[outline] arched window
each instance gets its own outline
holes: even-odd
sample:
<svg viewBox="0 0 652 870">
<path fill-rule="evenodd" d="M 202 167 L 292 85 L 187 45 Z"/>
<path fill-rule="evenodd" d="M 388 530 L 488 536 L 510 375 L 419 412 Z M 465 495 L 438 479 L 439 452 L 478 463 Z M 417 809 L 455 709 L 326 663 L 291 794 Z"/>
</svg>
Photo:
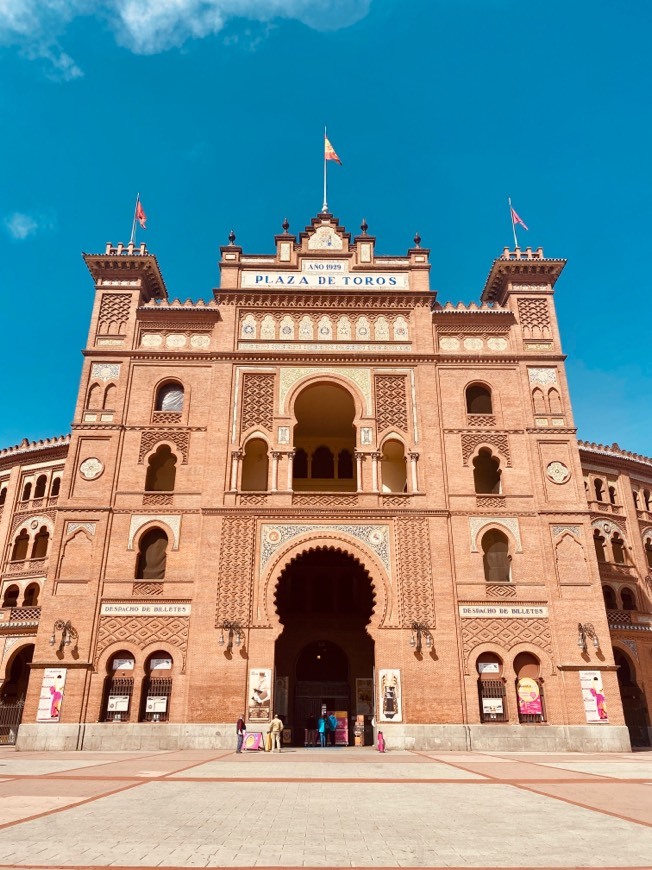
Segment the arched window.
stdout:
<svg viewBox="0 0 652 870">
<path fill-rule="evenodd" d="M 37 583 L 30 583 L 25 590 L 22 605 L 24 607 L 35 607 L 38 605 L 39 587 Z"/>
<path fill-rule="evenodd" d="M 645 541 L 645 550 L 648 567 L 652 570 L 652 537 L 648 537 Z"/>
<path fill-rule="evenodd" d="M 32 550 L 31 558 L 35 559 L 40 558 L 44 558 L 47 556 L 49 541 L 49 533 L 46 526 L 42 526 L 34 539 Z"/>
<path fill-rule="evenodd" d="M 333 454 L 327 446 L 321 444 L 314 452 L 312 458 L 312 478 L 326 479 L 330 479 L 334 478 L 334 459 Z"/>
<path fill-rule="evenodd" d="M 498 530 L 493 529 L 488 531 L 483 535 L 481 543 L 483 554 L 483 563 L 485 579 L 487 583 L 500 583 L 509 582 L 511 578 L 511 557 L 509 553 L 509 544 L 507 536 Z"/>
<path fill-rule="evenodd" d="M 115 410 L 116 404 L 116 400 L 117 388 L 115 384 L 109 384 L 106 389 L 104 395 L 103 406 L 102 406 L 104 410 Z"/>
<path fill-rule="evenodd" d="M 520 723 L 536 723 L 545 721 L 545 713 L 543 701 L 543 682 L 540 676 L 540 662 L 536 656 L 527 652 L 521 652 L 514 659 L 514 670 L 516 674 L 516 692 Z"/>
<path fill-rule="evenodd" d="M 492 414 L 493 412 L 491 389 L 485 385 L 479 384 L 471 384 L 466 389 L 466 406 L 468 414 Z"/>
<path fill-rule="evenodd" d="M 18 603 L 19 589 L 17 585 L 13 584 L 5 589 L 2 606 L 3 608 L 16 607 Z"/>
<path fill-rule="evenodd" d="M 156 396 L 155 411 L 163 411 L 177 413 L 181 413 L 183 409 L 184 399 L 184 387 L 178 382 L 169 382 L 164 384 L 159 388 Z"/>
<path fill-rule="evenodd" d="M 589 498 L 589 485 L 587 481 L 585 480 L 584 479 L 584 484 L 585 494 L 587 498 L 587 501 Z"/>
<path fill-rule="evenodd" d="M 45 475 L 41 475 L 37 478 L 34 493 L 34 498 L 39 499 L 44 498 L 46 490 L 47 481 L 47 477 Z"/>
<path fill-rule="evenodd" d="M 241 491 L 266 491 L 268 487 L 268 472 L 269 464 L 267 443 L 262 439 L 253 438 L 247 442 L 242 465 Z"/>
<path fill-rule="evenodd" d="M 27 482 L 24 486 L 21 499 L 23 501 L 29 501 L 31 497 L 32 486 L 31 482 Z"/>
<path fill-rule="evenodd" d="M 505 682 L 503 676 L 503 663 L 499 656 L 492 652 L 486 652 L 479 655 L 476 664 L 478 675 L 478 691 L 480 710 L 480 717 L 482 722 L 508 721 L 505 693 Z"/>
<path fill-rule="evenodd" d="M 594 484 L 595 496 L 597 501 L 601 502 L 603 501 L 604 485 L 602 480 L 598 478 L 594 478 Z"/>
<path fill-rule="evenodd" d="M 169 721 L 169 708 L 172 686 L 172 678 L 173 660 L 169 653 L 160 650 L 151 654 L 146 661 L 141 696 L 141 704 L 140 721 L 153 722 Z"/>
<path fill-rule="evenodd" d="M 553 388 L 548 393 L 548 402 L 551 414 L 562 414 L 562 409 L 561 398 L 559 392 Z"/>
<path fill-rule="evenodd" d="M 382 492 L 389 493 L 405 493 L 407 486 L 407 474 L 404 447 L 402 443 L 396 440 L 387 440 L 383 446 L 381 464 Z"/>
<path fill-rule="evenodd" d="M 4 505 L 6 501 L 7 493 L 7 487 L 3 487 L 1 488 L 0 489 L 0 506 Z"/>
<path fill-rule="evenodd" d="M 298 448 L 295 452 L 293 463 L 293 477 L 299 479 L 308 479 L 308 457 L 306 451 L 302 448 Z"/>
<path fill-rule="evenodd" d="M 144 534 L 141 539 L 137 560 L 136 579 L 164 580 L 165 576 L 168 539 L 166 534 L 161 528 L 153 528 Z"/>
<path fill-rule="evenodd" d="M 532 393 L 533 405 L 535 414 L 541 415 L 546 414 L 546 406 L 543 392 L 540 388 L 535 388 Z"/>
<path fill-rule="evenodd" d="M 594 532 L 593 538 L 596 555 L 598 562 L 602 563 L 606 562 L 605 541 L 604 537 L 600 533 L 597 529 Z"/>
<path fill-rule="evenodd" d="M 134 671 L 135 663 L 133 655 L 127 651 L 121 651 L 114 654 L 109 661 L 107 667 L 107 676 L 105 680 L 104 695 L 102 707 L 102 720 L 109 722 L 129 722 L 131 714 L 131 702 L 134 684 Z"/>
<path fill-rule="evenodd" d="M 614 562 L 620 564 L 624 564 L 626 560 L 625 555 L 624 542 L 622 538 L 618 533 L 614 533 L 611 539 L 611 544 Z"/>
<path fill-rule="evenodd" d="M 645 506 L 645 510 L 649 512 L 650 510 L 651 498 L 650 491 L 646 489 L 646 490 L 643 491 L 644 502 Z"/>
<path fill-rule="evenodd" d="M 501 491 L 501 477 L 500 464 L 499 460 L 493 457 L 491 451 L 486 448 L 482 448 L 477 456 L 473 461 L 474 472 L 473 470 L 475 492 L 479 494 L 499 494 Z"/>
<path fill-rule="evenodd" d="M 339 452 L 338 459 L 338 479 L 353 479 L 353 457 L 351 451 L 344 449 Z"/>
<path fill-rule="evenodd" d="M 623 587 L 621 590 L 621 598 L 623 610 L 630 611 L 636 611 L 637 609 L 635 593 L 627 587 Z"/>
<path fill-rule="evenodd" d="M 606 609 L 613 610 L 617 609 L 617 605 L 616 596 L 615 592 L 612 587 L 604 585 L 602 588 L 605 605 Z"/>
<path fill-rule="evenodd" d="M 24 561 L 27 557 L 29 541 L 29 536 L 27 531 L 24 528 L 15 539 L 12 555 L 12 561 Z"/>
<path fill-rule="evenodd" d="M 58 497 L 60 493 L 61 481 L 61 477 L 55 477 L 52 482 L 50 497 Z"/>
<path fill-rule="evenodd" d="M 616 503 L 616 490 L 614 486 L 610 485 L 608 489 L 609 493 L 609 499 L 611 504 L 615 505 Z"/>
<path fill-rule="evenodd" d="M 145 487 L 146 491 L 151 492 L 170 492 L 174 490 L 176 473 L 176 466 L 177 458 L 172 452 L 170 447 L 164 444 L 159 446 L 156 451 L 149 459 Z"/>
<path fill-rule="evenodd" d="M 100 385 L 96 383 L 91 386 L 88 393 L 87 403 L 86 407 L 90 410 L 100 409 L 101 405 L 101 389 Z"/>
<path fill-rule="evenodd" d="M 640 509 L 639 492 L 636 490 L 632 490 L 632 493 L 635 507 L 638 511 Z"/>
</svg>

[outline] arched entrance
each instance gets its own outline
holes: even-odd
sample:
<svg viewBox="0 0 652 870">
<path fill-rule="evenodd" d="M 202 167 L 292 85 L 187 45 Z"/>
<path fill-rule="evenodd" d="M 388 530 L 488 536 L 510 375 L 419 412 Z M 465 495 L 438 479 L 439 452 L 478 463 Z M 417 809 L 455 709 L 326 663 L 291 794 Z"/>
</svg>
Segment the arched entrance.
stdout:
<svg viewBox="0 0 652 870">
<path fill-rule="evenodd" d="M 34 652 L 34 644 L 28 644 L 16 652 L 6 665 L 4 679 L 0 688 L 0 745 L 11 745 L 15 743 L 19 725 L 21 723 L 24 704 L 30 674 L 29 665 L 32 660 Z"/>
<path fill-rule="evenodd" d="M 614 660 L 618 668 L 617 675 L 625 721 L 629 731 L 632 746 L 642 747 L 650 746 L 650 723 L 645 696 L 637 682 L 635 667 L 627 655 L 618 649 L 614 648 Z"/>
<path fill-rule="evenodd" d="M 324 706 L 329 711 L 346 712 L 350 725 L 358 712 L 371 718 L 374 659 L 374 643 L 367 631 L 374 605 L 373 587 L 368 572 L 354 556 L 333 547 L 320 547 L 300 554 L 287 565 L 280 577 L 276 595 L 276 606 L 283 630 L 276 643 L 275 657 L 277 684 L 288 688 L 281 698 L 277 689 L 276 706 L 286 706 L 284 720 L 291 730 L 294 745 L 303 745 L 305 727 L 310 716 L 319 717 Z"/>
</svg>

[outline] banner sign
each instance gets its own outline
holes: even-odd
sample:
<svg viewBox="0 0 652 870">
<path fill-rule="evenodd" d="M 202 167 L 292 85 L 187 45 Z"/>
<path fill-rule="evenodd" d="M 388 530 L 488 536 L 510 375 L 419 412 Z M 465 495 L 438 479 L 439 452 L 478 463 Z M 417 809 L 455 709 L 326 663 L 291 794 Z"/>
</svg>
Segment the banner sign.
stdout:
<svg viewBox="0 0 652 870">
<path fill-rule="evenodd" d="M 602 676 L 600 671 L 592 670 L 579 672 L 581 688 L 585 711 L 586 721 L 591 723 L 596 722 L 608 722 L 608 717 L 602 681 Z"/>
<path fill-rule="evenodd" d="M 378 671 L 379 675 L 380 701 L 378 715 L 379 722 L 398 722 L 402 721 L 401 687 L 400 676 L 400 670 L 396 669 L 383 669 Z"/>
<path fill-rule="evenodd" d="M 549 610 L 547 606 L 537 606 L 507 605 L 495 606 L 473 605 L 459 605 L 459 613 L 462 618 L 525 618 L 529 619 L 536 618 L 547 618 Z"/>
<path fill-rule="evenodd" d="M 189 616 L 191 612 L 191 603 L 167 603 L 163 602 L 159 603 L 125 602 L 106 602 L 101 604 L 100 615 L 125 616 Z"/>
<path fill-rule="evenodd" d="M 36 718 L 36 722 L 60 722 L 61 709 L 67 672 L 67 668 L 48 668 L 44 670 Z"/>
<path fill-rule="evenodd" d="M 408 275 L 404 273 L 353 273 L 341 274 L 337 269 L 333 275 L 330 269 L 318 270 L 316 269 L 307 273 L 286 271 L 252 272 L 246 271 L 242 273 L 241 284 L 242 288 L 262 288 L 266 289 L 291 287 L 316 289 L 335 288 L 354 290 L 358 289 L 378 289 L 383 290 L 408 289 Z"/>
<path fill-rule="evenodd" d="M 249 673 L 248 708 L 247 719 L 252 722 L 267 722 L 271 720 L 271 689 L 272 671 L 269 667 L 264 669 L 251 669 Z"/>
</svg>

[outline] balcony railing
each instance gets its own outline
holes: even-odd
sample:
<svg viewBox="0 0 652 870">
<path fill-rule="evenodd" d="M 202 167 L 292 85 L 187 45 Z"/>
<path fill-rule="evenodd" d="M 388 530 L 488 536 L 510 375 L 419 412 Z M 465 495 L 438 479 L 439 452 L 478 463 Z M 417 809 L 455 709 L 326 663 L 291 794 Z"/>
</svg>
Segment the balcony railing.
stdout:
<svg viewBox="0 0 652 870">
<path fill-rule="evenodd" d="M 31 574 L 38 573 L 45 573 L 47 566 L 47 558 L 40 558 L 38 559 L 30 559 L 8 562 L 3 573 L 6 575 L 13 575 L 25 573 Z"/>
</svg>

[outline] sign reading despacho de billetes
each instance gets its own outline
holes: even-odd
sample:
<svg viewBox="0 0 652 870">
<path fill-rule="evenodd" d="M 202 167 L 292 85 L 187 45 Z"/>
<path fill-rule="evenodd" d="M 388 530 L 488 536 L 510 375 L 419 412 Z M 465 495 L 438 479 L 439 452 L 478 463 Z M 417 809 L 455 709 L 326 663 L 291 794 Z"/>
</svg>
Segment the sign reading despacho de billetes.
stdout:
<svg viewBox="0 0 652 870">
<path fill-rule="evenodd" d="M 462 618 L 521 618 L 525 619 L 540 618 L 548 618 L 548 606 L 502 605 L 498 606 L 480 605 L 459 605 L 459 613 Z"/>
<path fill-rule="evenodd" d="M 131 602 L 109 602 L 101 604 L 100 615 L 125 616 L 188 616 L 191 612 L 191 603 L 171 603 L 161 602 L 153 603 Z"/>
</svg>

